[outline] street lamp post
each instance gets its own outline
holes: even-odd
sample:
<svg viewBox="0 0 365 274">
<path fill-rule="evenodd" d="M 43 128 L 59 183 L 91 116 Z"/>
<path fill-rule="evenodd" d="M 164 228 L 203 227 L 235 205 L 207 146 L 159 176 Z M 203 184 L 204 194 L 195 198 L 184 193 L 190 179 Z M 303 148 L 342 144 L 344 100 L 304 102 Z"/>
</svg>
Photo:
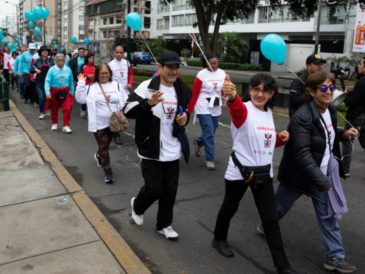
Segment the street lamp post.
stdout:
<svg viewBox="0 0 365 274">
<path fill-rule="evenodd" d="M 322 0 L 319 0 L 318 3 L 318 9 L 317 20 L 316 33 L 315 46 L 314 53 L 318 53 L 319 44 L 320 30 L 320 24 L 321 14 Z"/>
</svg>

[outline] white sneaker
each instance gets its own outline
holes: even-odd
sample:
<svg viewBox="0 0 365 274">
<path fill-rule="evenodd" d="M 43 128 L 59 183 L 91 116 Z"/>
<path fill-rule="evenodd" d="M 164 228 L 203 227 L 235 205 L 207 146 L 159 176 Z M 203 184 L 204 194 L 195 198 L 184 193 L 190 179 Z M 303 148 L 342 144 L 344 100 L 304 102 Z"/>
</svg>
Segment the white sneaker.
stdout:
<svg viewBox="0 0 365 274">
<path fill-rule="evenodd" d="M 134 196 L 131 200 L 131 216 L 134 223 L 139 226 L 143 224 L 144 220 L 144 216 L 143 214 L 141 215 L 137 215 L 134 210 L 134 202 L 135 198 Z"/>
<path fill-rule="evenodd" d="M 38 118 L 41 120 L 45 119 L 46 118 L 46 114 L 45 113 L 41 113 Z"/>
<path fill-rule="evenodd" d="M 212 161 L 206 161 L 206 166 L 208 170 L 215 170 L 216 168 L 215 167 L 215 163 Z"/>
<path fill-rule="evenodd" d="M 64 126 L 62 129 L 63 132 L 68 134 L 72 133 L 72 131 L 70 127 L 68 126 Z"/>
<path fill-rule="evenodd" d="M 59 130 L 58 129 L 58 124 L 52 124 L 51 129 L 53 131 Z"/>
<path fill-rule="evenodd" d="M 171 227 L 173 226 L 168 226 L 168 227 L 161 229 L 163 230 L 160 230 L 156 231 L 160 234 L 165 236 L 168 240 L 173 240 L 171 241 L 177 240 L 179 236 L 177 232 Z"/>
</svg>

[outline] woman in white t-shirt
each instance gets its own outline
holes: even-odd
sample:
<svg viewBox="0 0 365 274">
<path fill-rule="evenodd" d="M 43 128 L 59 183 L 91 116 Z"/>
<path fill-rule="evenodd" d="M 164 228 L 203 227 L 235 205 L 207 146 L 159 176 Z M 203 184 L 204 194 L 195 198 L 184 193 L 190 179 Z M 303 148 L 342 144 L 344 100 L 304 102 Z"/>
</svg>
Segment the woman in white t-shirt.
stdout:
<svg viewBox="0 0 365 274">
<path fill-rule="evenodd" d="M 227 106 L 232 119 L 231 130 L 233 145 L 232 152 L 225 175 L 225 194 L 223 203 L 218 214 L 214 234 L 214 239 L 212 244 L 224 257 L 231 257 L 235 255 L 227 242 L 228 231 L 231 220 L 238 208 L 240 201 L 249 186 L 253 195 L 264 230 L 273 261 L 278 273 L 285 274 L 293 274 L 297 272 L 291 268 L 284 249 L 279 224 L 274 197 L 272 161 L 275 147 L 282 145 L 290 139 L 287 131 L 276 133 L 271 107 L 273 106 L 273 99 L 277 92 L 277 87 L 275 81 L 271 76 L 264 74 L 256 74 L 249 83 L 249 92 L 250 100 L 244 103 L 236 92 L 234 84 L 227 80 L 224 85 L 223 92 L 228 99 Z"/>
<path fill-rule="evenodd" d="M 205 150 L 205 155 L 206 167 L 210 170 L 215 170 L 215 142 L 214 138 L 216 130 L 218 126 L 218 120 L 221 113 L 222 100 L 221 97 L 222 88 L 227 74 L 222 70 L 218 68 L 218 58 L 214 55 L 210 53 L 205 54 L 209 64 L 209 66 L 203 58 L 204 69 L 198 72 L 193 84 L 192 93 L 192 97 L 189 103 L 188 108 L 189 113 L 195 112 L 198 118 L 202 131 L 202 135 L 194 139 L 195 152 L 196 156 L 200 157 L 200 150 L 203 146 Z"/>
<path fill-rule="evenodd" d="M 94 133 L 98 146 L 98 150 L 94 155 L 97 165 L 98 166 L 103 168 L 105 175 L 104 182 L 109 184 L 113 183 L 113 175 L 110 163 L 109 152 L 109 147 L 114 133 L 110 131 L 109 124 L 110 118 L 113 112 L 121 110 L 127 98 L 127 94 L 123 86 L 117 82 L 112 80 L 112 72 L 109 66 L 105 63 L 97 66 L 95 72 L 95 82 L 89 86 L 86 83 L 86 77 L 81 73 L 78 77 L 78 82 L 75 97 L 78 103 L 87 105 L 88 117 L 88 130 Z"/>
</svg>

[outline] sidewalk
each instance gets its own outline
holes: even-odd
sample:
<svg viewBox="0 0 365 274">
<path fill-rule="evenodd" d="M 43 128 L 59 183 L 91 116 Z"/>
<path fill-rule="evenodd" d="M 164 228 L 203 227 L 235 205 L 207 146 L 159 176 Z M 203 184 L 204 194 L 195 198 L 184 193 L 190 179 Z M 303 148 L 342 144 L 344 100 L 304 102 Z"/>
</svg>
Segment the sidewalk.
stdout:
<svg viewBox="0 0 365 274">
<path fill-rule="evenodd" d="M 0 274 L 7 274 L 27 273 L 34 274 L 56 274 L 66 273 L 70 274 L 85 273 L 96 274 L 103 273 L 118 274 L 125 273 L 142 274 L 150 272 L 139 259 L 75 181 L 43 140 L 11 102 L 11 110 L 7 112 L 0 112 L 0 215 L 1 222 L 0 231 Z"/>
</svg>

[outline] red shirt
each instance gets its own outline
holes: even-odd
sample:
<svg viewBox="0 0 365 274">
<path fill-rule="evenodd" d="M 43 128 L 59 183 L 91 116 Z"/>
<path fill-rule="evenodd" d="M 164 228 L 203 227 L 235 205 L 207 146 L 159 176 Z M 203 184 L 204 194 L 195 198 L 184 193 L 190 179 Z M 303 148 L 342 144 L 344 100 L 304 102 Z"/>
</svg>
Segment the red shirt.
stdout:
<svg viewBox="0 0 365 274">
<path fill-rule="evenodd" d="M 90 64 L 86 64 L 83 69 L 83 74 L 86 78 L 86 85 L 89 85 L 93 83 L 93 81 L 92 80 L 88 78 L 88 76 L 95 75 L 95 66 Z"/>
</svg>

